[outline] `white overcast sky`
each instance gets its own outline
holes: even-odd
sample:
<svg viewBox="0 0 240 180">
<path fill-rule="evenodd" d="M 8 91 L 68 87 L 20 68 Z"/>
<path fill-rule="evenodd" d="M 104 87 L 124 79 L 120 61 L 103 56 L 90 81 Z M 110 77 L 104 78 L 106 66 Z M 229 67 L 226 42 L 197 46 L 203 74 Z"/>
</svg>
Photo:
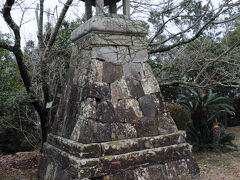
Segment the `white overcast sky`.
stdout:
<svg viewBox="0 0 240 180">
<path fill-rule="evenodd" d="M 12 16 L 14 20 L 17 24 L 20 24 L 21 20 L 22 19 L 23 19 L 21 27 L 22 47 L 24 47 L 26 41 L 31 40 L 35 40 L 33 41 L 37 42 L 36 31 L 37 31 L 36 16 L 35 14 L 36 4 L 40 1 L 36 0 L 16 0 L 16 4 L 13 8 L 12 12 Z M 73 6 L 71 6 L 67 14 L 66 19 L 67 20 L 72 20 L 83 15 L 84 11 L 84 3 L 79 0 L 75 1 L 74 0 Z M 56 19 L 56 15 L 60 13 L 63 3 L 67 0 L 45 0 L 45 10 L 46 10 L 50 9 L 51 12 L 54 12 L 55 16 L 55 20 Z M 0 16 L 0 32 L 3 33 L 12 33 L 4 21 L 2 16 Z M 149 3 L 157 3 L 155 2 L 160 1 L 162 2 L 166 0 L 148 0 Z M 5 0 L 0 0 L 0 9 L 2 9 L 5 2 Z M 135 17 L 135 18 L 139 19 L 143 19 L 142 14 L 140 15 L 139 13 L 139 17 Z M 214 0 L 215 4 L 217 5 L 220 0 Z M 45 22 L 47 21 L 47 17 L 45 14 Z M 54 20 L 54 18 L 51 18 L 51 20 Z"/>
</svg>

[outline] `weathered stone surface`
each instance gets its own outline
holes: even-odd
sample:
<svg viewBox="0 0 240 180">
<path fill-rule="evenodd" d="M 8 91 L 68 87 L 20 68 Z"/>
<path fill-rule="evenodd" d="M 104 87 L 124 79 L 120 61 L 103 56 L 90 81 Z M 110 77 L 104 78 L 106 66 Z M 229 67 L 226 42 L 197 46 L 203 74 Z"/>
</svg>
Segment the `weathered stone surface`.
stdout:
<svg viewBox="0 0 240 180">
<path fill-rule="evenodd" d="M 144 96 L 145 95 L 142 87 L 140 82 L 136 80 L 135 79 L 130 77 L 126 77 L 126 82 L 132 98 L 137 99 Z"/>
<path fill-rule="evenodd" d="M 173 120 L 170 115 L 171 114 L 165 113 L 160 116 L 158 116 L 159 127 L 158 125 L 159 134 L 165 134 L 172 133 L 177 131 L 177 128 Z"/>
<path fill-rule="evenodd" d="M 81 97 L 81 92 L 79 87 L 78 89 L 75 85 L 73 88 L 73 91 L 71 86 L 73 85 L 74 72 L 75 72 L 74 68 L 71 68 L 70 66 L 69 70 L 66 75 L 65 82 L 63 86 L 63 88 L 60 103 L 59 101 L 59 105 L 56 116 L 56 119 L 53 124 L 53 132 L 57 133 L 59 135 L 63 135 L 62 130 L 63 132 L 64 123 L 67 113 L 66 111 L 67 107 L 67 102 L 69 101 L 70 95 L 74 96 L 74 92 L 78 90 L 79 92 L 76 94 L 75 92 L 76 100 L 76 101 L 80 99 Z"/>
<path fill-rule="evenodd" d="M 134 180 L 138 179 L 151 180 L 167 180 L 165 173 L 165 169 L 164 165 L 155 165 L 147 167 L 141 167 L 133 170 L 129 170 L 113 175 L 105 176 L 104 175 L 103 180 Z"/>
<path fill-rule="evenodd" d="M 140 166 L 143 162 L 145 162 L 149 165 L 160 164 L 164 164 L 170 162 L 173 158 L 177 161 L 183 159 L 184 153 L 188 154 L 187 153 L 189 146 L 190 145 L 184 144 L 180 144 L 182 145 L 175 146 L 171 146 L 159 148 L 152 149 L 150 150 L 136 151 L 136 152 L 119 155 L 109 156 L 105 156 L 101 158 L 100 159 L 102 166 L 102 171 L 103 169 L 106 173 L 106 174 L 110 173 L 110 172 L 114 174 L 117 173 L 122 172 L 122 170 L 131 169 L 131 168 Z"/>
<path fill-rule="evenodd" d="M 80 133 L 79 137 L 78 142 L 86 144 L 89 143 L 93 143 L 111 141 L 112 139 L 111 124 L 105 124 L 88 119 L 86 119 L 80 121 L 81 125 L 80 126 Z"/>
<path fill-rule="evenodd" d="M 93 83 L 100 82 L 100 83 L 102 82 L 103 72 L 103 62 L 98 60 L 93 59 L 91 62 L 91 69 L 89 75 L 89 83 Z"/>
<path fill-rule="evenodd" d="M 90 98 L 106 99 L 110 99 L 111 98 L 110 89 L 109 85 L 106 83 L 95 83 L 84 87 L 83 90 L 83 94 L 82 92 L 83 99 Z"/>
<path fill-rule="evenodd" d="M 129 98 L 130 98 L 131 95 L 127 85 L 127 83 L 125 79 L 126 78 L 122 78 L 122 79 L 111 84 L 111 94 L 112 98 L 111 100 L 113 104 L 114 108 L 116 108 L 119 101 L 122 100 Z"/>
<path fill-rule="evenodd" d="M 121 122 L 134 123 L 138 122 L 138 121 L 142 116 L 142 112 L 140 110 L 138 101 L 134 99 L 125 99 L 123 100 L 119 100 L 115 108 L 115 112 L 116 116 L 119 120 Z"/>
<path fill-rule="evenodd" d="M 143 63 L 143 67 L 144 77 L 141 81 L 143 89 L 144 89 L 145 94 L 150 94 L 158 92 L 160 92 L 159 84 L 158 83 L 152 72 L 150 65 L 146 63 Z"/>
<path fill-rule="evenodd" d="M 132 77 L 136 79 L 137 80 L 142 80 L 142 78 L 144 78 L 143 68 L 142 67 L 141 63 L 127 63 L 123 64 L 123 70 L 124 76 L 128 77 Z"/>
<path fill-rule="evenodd" d="M 141 21 L 133 21 L 129 19 L 114 18 L 108 17 L 99 17 L 95 16 L 87 21 L 87 22 L 79 26 L 77 29 L 72 32 L 71 37 L 71 41 L 75 41 L 80 38 L 89 33 L 94 31 L 95 32 L 105 33 L 116 34 L 125 34 L 127 35 L 132 34 L 136 36 L 144 36 L 147 34 L 149 26 L 145 22 Z"/>
<path fill-rule="evenodd" d="M 93 47 L 92 50 L 92 58 L 108 62 L 117 63 L 122 63 L 120 62 L 119 62 L 118 58 L 117 54 L 118 55 L 116 46 L 104 46 L 102 47 Z"/>
<path fill-rule="evenodd" d="M 177 144 L 185 143 L 185 134 L 183 131 L 171 134 L 149 137 L 136 138 L 136 131 L 133 126 L 129 124 L 113 123 L 111 127 L 112 131 L 113 139 L 114 141 L 99 143 L 85 144 L 79 143 L 75 141 L 58 136 L 51 134 L 48 137 L 47 142 L 55 147 L 64 151 L 70 154 L 80 158 L 95 158 L 103 156 L 116 155 L 147 149 L 157 148 Z"/>
<path fill-rule="evenodd" d="M 116 122 L 118 121 L 115 115 L 114 109 L 112 103 L 110 101 L 106 100 L 104 101 L 103 101 L 98 104 L 97 111 L 96 120 L 104 123 L 109 123 Z"/>
<path fill-rule="evenodd" d="M 68 105 L 66 111 L 67 115 L 66 113 L 66 118 L 64 122 L 63 135 L 65 137 L 69 138 L 75 126 L 77 121 L 78 105 L 75 103 L 68 103 Z"/>
<path fill-rule="evenodd" d="M 122 78 L 123 74 L 123 69 L 122 65 L 121 65 L 110 63 L 105 62 L 103 65 L 103 81 L 107 83 L 112 83 L 116 81 L 116 80 L 120 80 Z"/>
<path fill-rule="evenodd" d="M 61 167 L 65 169 L 73 177 L 82 179 L 87 178 L 100 177 L 110 173 L 116 174 L 124 171 L 130 168 L 136 168 L 140 166 L 144 162 L 150 165 L 163 164 L 171 162 L 173 160 L 178 161 L 184 159 L 184 156 L 189 156 L 190 154 L 188 152 L 190 148 L 188 144 L 182 144 L 177 146 L 175 145 L 166 147 L 162 147 L 153 149 L 134 152 L 120 155 L 108 156 L 104 156 L 99 158 L 81 159 L 75 157 L 49 144 L 45 144 L 45 153 L 47 152 L 49 158 L 58 164 L 61 164 Z"/>
<path fill-rule="evenodd" d="M 148 39 L 146 37 L 134 36 L 133 36 L 131 37 L 132 41 L 132 45 L 135 47 L 140 47 L 138 46 L 143 47 L 147 47 L 149 42 L 148 43 Z"/>
<path fill-rule="evenodd" d="M 158 109 L 159 115 L 170 112 L 167 107 L 167 106 L 166 102 L 165 102 L 163 97 L 161 93 L 162 92 L 156 92 L 158 93 L 151 94 L 151 95 L 155 102 L 156 103 L 158 104 Z"/>
<path fill-rule="evenodd" d="M 169 162 L 165 164 L 166 174 L 166 179 L 173 180 L 190 180 L 191 178 L 187 165 L 186 161 L 184 160 L 181 160 L 177 161 Z"/>
<path fill-rule="evenodd" d="M 70 89 L 69 97 L 67 97 L 67 102 L 69 103 L 63 105 L 63 104 L 61 105 L 65 112 L 64 111 L 64 116 L 62 120 L 65 122 L 61 123 L 62 129 L 59 131 L 62 131 L 62 135 L 65 137 L 69 137 L 72 131 L 75 126 L 77 119 L 78 107 L 81 94 L 81 90 L 78 86 L 74 85 L 72 85 Z M 60 116 L 59 121 L 61 118 Z M 57 127 L 61 128 L 60 126 Z M 80 89 L 80 93 L 79 91 Z M 62 103 L 64 103 L 63 101 Z"/>
<path fill-rule="evenodd" d="M 75 47 L 79 47 L 77 48 L 82 49 L 89 47 L 92 47 L 93 45 L 102 46 L 128 46 L 132 45 L 132 38 L 131 36 L 121 35 L 104 34 L 98 33 L 100 34 L 93 33 L 89 33 L 83 37 L 77 40 L 76 39 L 75 45 L 76 43 Z"/>
<path fill-rule="evenodd" d="M 192 156 L 186 156 L 185 159 L 186 162 L 191 176 L 191 179 L 196 180 L 198 180 L 200 176 L 200 170 L 196 161 Z"/>
<path fill-rule="evenodd" d="M 116 140 L 127 139 L 131 138 L 135 138 L 137 137 L 137 133 L 135 128 L 131 124 L 125 123 L 112 123 L 111 126 L 111 137 L 113 141 Z"/>
<path fill-rule="evenodd" d="M 148 52 L 146 47 L 140 46 L 134 46 L 130 47 L 131 62 L 139 62 L 143 63 L 147 61 L 148 59 Z"/>
<path fill-rule="evenodd" d="M 185 134 L 183 132 L 180 132 L 176 133 L 165 135 L 156 136 L 152 137 L 147 137 L 137 138 L 118 140 L 109 142 L 101 143 L 102 148 L 102 152 L 104 156 L 122 154 L 130 152 L 138 151 L 146 149 L 156 148 L 178 144 L 185 143 L 185 137 L 184 139 Z"/>
<path fill-rule="evenodd" d="M 138 137 L 143 137 L 154 136 L 159 135 L 158 126 L 159 128 L 159 123 L 157 119 L 144 117 L 145 118 L 143 118 L 136 123 L 134 127 L 136 128 L 137 133 Z"/>
<path fill-rule="evenodd" d="M 121 64 L 127 63 L 132 61 L 130 54 L 130 51 L 128 46 L 117 46 L 117 55 L 118 59 L 117 57 L 117 62 Z"/>
<path fill-rule="evenodd" d="M 142 111 L 144 116 L 152 118 L 155 118 L 157 115 L 157 110 L 156 105 L 152 99 L 151 96 L 144 96 L 138 99 L 141 110 Z"/>
<path fill-rule="evenodd" d="M 91 158 L 100 157 L 102 152 L 101 151 L 101 144 L 95 144 L 97 143 L 89 144 L 82 144 L 75 141 L 58 136 L 51 134 L 49 134 L 48 139 L 48 143 L 74 156 L 81 158 Z"/>
</svg>

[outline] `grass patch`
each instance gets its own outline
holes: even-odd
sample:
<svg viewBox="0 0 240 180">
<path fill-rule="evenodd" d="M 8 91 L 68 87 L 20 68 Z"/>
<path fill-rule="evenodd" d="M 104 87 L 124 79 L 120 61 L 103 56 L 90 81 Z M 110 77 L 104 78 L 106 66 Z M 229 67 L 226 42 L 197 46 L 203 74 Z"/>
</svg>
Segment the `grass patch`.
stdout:
<svg viewBox="0 0 240 180">
<path fill-rule="evenodd" d="M 232 155 L 234 157 L 240 160 L 240 152 L 238 150 L 237 152 L 233 152 Z"/>
<path fill-rule="evenodd" d="M 231 160 L 227 158 L 223 158 L 219 157 L 218 158 L 214 157 L 209 157 L 211 158 L 203 158 L 197 161 L 199 164 L 209 164 L 215 166 L 223 166 L 228 164 L 231 163 Z"/>
</svg>

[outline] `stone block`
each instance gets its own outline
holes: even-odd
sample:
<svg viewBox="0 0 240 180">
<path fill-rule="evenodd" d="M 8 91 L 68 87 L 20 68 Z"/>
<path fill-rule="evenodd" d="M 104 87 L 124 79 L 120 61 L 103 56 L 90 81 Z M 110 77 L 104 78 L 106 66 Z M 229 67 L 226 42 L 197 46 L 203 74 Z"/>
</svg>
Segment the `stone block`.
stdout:
<svg viewBox="0 0 240 180">
<path fill-rule="evenodd" d="M 123 74 L 123 69 L 122 65 L 115 64 L 106 62 L 103 65 L 103 82 L 110 83 L 112 83 L 116 81 L 116 80 L 120 80 L 122 78 Z"/>
<path fill-rule="evenodd" d="M 167 134 L 177 132 L 177 128 L 175 123 L 171 117 L 170 114 L 166 113 L 165 113 L 160 116 L 158 116 L 158 120 L 159 124 L 158 128 L 159 134 Z"/>
<path fill-rule="evenodd" d="M 170 179 L 175 180 L 190 180 L 192 179 L 190 174 L 186 163 L 185 160 L 178 160 L 180 161 L 175 161 L 169 162 L 165 164 L 165 169 L 166 169 L 165 171 L 167 179 L 172 180 Z"/>
<path fill-rule="evenodd" d="M 159 124 L 157 120 L 156 119 L 144 117 L 145 118 L 143 118 L 137 122 L 134 126 L 137 132 L 137 136 L 140 137 L 146 137 L 159 135 L 158 128 Z"/>
<path fill-rule="evenodd" d="M 144 76 L 143 69 L 141 63 L 126 63 L 124 64 L 123 65 L 123 73 L 125 77 L 132 77 L 136 79 L 137 80 L 142 80 L 140 79 L 144 78 Z"/>
<path fill-rule="evenodd" d="M 132 98 L 137 99 L 145 95 L 143 89 L 142 85 L 141 84 L 138 80 L 135 79 L 130 77 L 126 77 L 125 80 L 126 78 L 126 82 Z"/>
<path fill-rule="evenodd" d="M 98 47 L 92 47 L 92 52 L 91 50 L 92 55 L 91 57 L 98 60 L 109 62 L 121 64 L 121 63 L 118 58 L 118 54 L 116 46 L 100 46 Z"/>
<path fill-rule="evenodd" d="M 128 97 L 128 90 L 126 84 L 127 83 L 123 84 L 119 82 L 121 81 L 116 81 L 110 85 L 111 91 L 111 100 L 114 107 L 116 108 L 117 104 L 119 100 L 122 100 Z M 125 85 L 125 88 L 124 86 Z"/>
<path fill-rule="evenodd" d="M 101 143 L 102 148 L 102 152 L 104 156 L 115 155 L 117 155 L 147 149 L 157 148 L 166 146 L 170 146 L 176 144 L 180 144 L 185 143 L 184 137 L 182 136 L 186 136 L 184 132 L 178 132 L 172 134 L 164 135 L 149 137 L 136 138 L 128 139 L 117 140 L 109 142 L 105 142 Z"/>
<path fill-rule="evenodd" d="M 144 92 L 146 95 L 149 95 L 153 93 L 159 92 L 160 90 L 158 82 L 155 78 L 156 77 L 149 77 L 142 79 L 141 82 Z"/>
<path fill-rule="evenodd" d="M 55 134 L 63 136 L 63 135 L 62 131 L 63 132 L 65 112 L 66 107 L 67 103 L 65 101 L 61 100 L 59 104 L 58 109 L 55 120 L 54 120 L 52 128 L 53 133 L 55 133 Z"/>
<path fill-rule="evenodd" d="M 64 151 L 70 154 L 79 158 L 91 158 L 100 157 L 101 155 L 101 145 L 99 144 L 94 143 L 92 144 L 82 144 L 75 141 L 58 136 L 51 134 L 49 134 L 48 137 L 47 142 L 55 147 Z"/>
<path fill-rule="evenodd" d="M 91 33 L 94 34 L 94 41 L 91 42 L 91 44 L 96 45 L 105 45 L 122 46 L 130 46 L 132 44 L 132 40 L 131 36 L 122 35 L 106 34 L 97 34 Z"/>
<path fill-rule="evenodd" d="M 89 72 L 89 83 L 102 82 L 103 72 L 103 62 L 95 59 L 92 59 L 91 62 L 91 68 Z"/>
<path fill-rule="evenodd" d="M 94 143 L 110 141 L 112 140 L 111 128 L 110 124 L 105 124 L 98 122 L 94 120 L 86 119 L 84 119 L 80 121 L 80 133 L 79 137 L 78 142 L 85 144 L 90 143 Z"/>
<path fill-rule="evenodd" d="M 187 155 L 186 154 L 185 160 L 187 164 L 188 169 L 190 173 L 192 179 L 195 180 L 195 179 L 198 180 L 200 176 L 200 170 L 198 165 L 196 161 L 193 157 L 191 153 Z"/>
<path fill-rule="evenodd" d="M 68 101 L 65 111 L 67 112 L 65 112 L 63 132 L 64 137 L 70 137 L 71 134 L 76 124 L 77 120 L 77 116 L 79 109 L 78 105 L 81 104 L 76 101 L 71 101 L 71 98 L 74 98 L 70 96 L 70 98 L 69 103 Z"/>
<path fill-rule="evenodd" d="M 104 156 L 100 159 L 102 167 L 102 170 L 107 174 L 116 174 L 125 170 L 129 169 L 133 169 L 133 167 L 137 168 L 145 162 L 149 166 L 157 164 L 164 164 L 169 162 L 173 160 L 177 161 L 183 159 L 184 155 L 189 149 L 188 150 L 189 146 L 188 144 L 182 144 L 178 146 L 171 146 L 152 149 L 133 152 L 125 154 L 120 155 L 108 156 Z"/>
<path fill-rule="evenodd" d="M 116 116 L 120 122 L 135 123 L 139 121 L 140 117 L 142 117 L 142 112 L 140 110 L 138 101 L 134 99 L 127 99 L 123 100 L 119 100 L 115 106 L 115 112 Z"/>
<path fill-rule="evenodd" d="M 99 33 L 99 34 L 93 32 L 86 35 L 79 39 L 75 42 L 76 46 L 74 47 L 78 47 L 80 49 L 85 49 L 89 47 L 92 47 L 93 45 L 98 46 L 128 46 L 132 45 L 132 38 L 131 36 L 121 35 L 107 34 L 103 34 Z"/>
<path fill-rule="evenodd" d="M 115 34 L 127 35 L 144 36 L 147 34 L 149 28 L 148 24 L 142 21 L 139 21 L 121 18 L 104 17 L 100 16 L 102 17 L 95 16 L 90 19 L 85 23 L 81 25 L 71 33 L 71 41 L 75 41 L 89 33 L 94 32 L 106 33 Z"/>
<path fill-rule="evenodd" d="M 144 77 L 141 81 L 145 94 L 151 94 L 153 93 L 160 92 L 160 90 L 158 82 L 154 76 L 151 69 L 150 65 L 147 63 L 143 63 L 143 67 Z"/>
<path fill-rule="evenodd" d="M 87 119 L 91 119 L 95 120 L 96 119 L 97 109 L 96 111 L 97 105 L 97 103 L 95 98 L 88 98 L 81 102 L 81 105 L 79 105 L 80 112 L 79 113 L 80 118 L 83 117 L 81 118 Z"/>
<path fill-rule="evenodd" d="M 109 85 L 106 83 L 94 83 L 84 87 L 83 90 L 82 95 L 83 99 L 89 98 L 106 99 L 111 99 L 111 94 Z"/>
<path fill-rule="evenodd" d="M 106 100 L 105 100 L 101 102 L 97 105 L 97 109 L 96 120 L 100 122 L 106 123 L 110 123 L 117 122 L 118 120 L 115 115 L 114 109 L 112 103 L 110 101 Z"/>
<path fill-rule="evenodd" d="M 130 56 L 130 51 L 128 46 L 117 46 L 117 58 L 118 56 L 117 61 L 117 63 L 122 64 L 131 62 L 132 60 Z"/>
<path fill-rule="evenodd" d="M 137 137 L 137 133 L 135 128 L 131 124 L 125 123 L 112 123 L 111 126 L 111 135 L 112 141 L 124 139 L 136 138 Z"/>
<path fill-rule="evenodd" d="M 124 78 L 123 78 L 119 80 L 114 82 L 115 83 L 111 83 L 111 92 L 112 100 L 111 98 L 114 108 L 116 108 L 117 107 L 118 101 L 123 100 L 129 98 L 130 98 L 131 95 L 127 85 L 126 79 Z"/>
<path fill-rule="evenodd" d="M 153 118 L 155 118 L 157 115 L 158 114 L 157 111 L 156 105 L 151 97 L 152 96 L 144 96 L 140 97 L 138 101 L 142 112 L 143 114 L 143 116 Z"/>
<path fill-rule="evenodd" d="M 131 62 L 135 62 L 136 64 L 136 62 L 145 63 L 148 59 L 148 52 L 146 47 L 140 46 L 130 46 L 129 48 L 130 50 Z"/>
<path fill-rule="evenodd" d="M 167 109 L 167 105 L 166 102 L 165 102 L 163 97 L 161 93 L 162 92 L 158 92 L 150 95 L 152 96 L 152 97 L 158 105 L 158 111 L 160 115 L 164 113 L 168 113 L 170 112 L 168 108 Z"/>
<path fill-rule="evenodd" d="M 140 47 L 139 46 L 147 48 L 145 47 L 147 47 L 149 43 L 148 44 L 148 39 L 145 37 L 135 36 L 133 36 L 131 37 L 132 41 L 132 45 L 136 47 Z"/>
</svg>

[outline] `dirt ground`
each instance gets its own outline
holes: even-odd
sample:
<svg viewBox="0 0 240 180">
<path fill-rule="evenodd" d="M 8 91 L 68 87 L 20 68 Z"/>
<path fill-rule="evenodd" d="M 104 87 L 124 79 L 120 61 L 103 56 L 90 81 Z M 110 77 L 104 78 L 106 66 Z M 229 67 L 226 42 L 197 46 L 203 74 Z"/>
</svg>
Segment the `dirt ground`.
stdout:
<svg viewBox="0 0 240 180">
<path fill-rule="evenodd" d="M 207 152 L 195 153 L 193 154 L 197 161 L 199 165 L 201 172 L 201 180 L 240 180 L 240 151 L 230 151 L 226 153 Z M 40 151 L 35 151 L 33 152 L 18 153 L 14 155 L 0 156 L 0 180 L 37 180 L 37 170 L 40 158 Z M 234 132 L 237 134 L 237 138 L 234 143 L 240 147 L 240 126 L 236 127 L 226 129 L 229 132 Z"/>
<path fill-rule="evenodd" d="M 194 153 L 194 156 L 197 161 L 200 168 L 201 174 L 201 180 L 240 180 L 240 151 L 230 151 L 226 153 L 206 152 L 198 153 Z M 228 132 L 232 132 L 236 133 L 237 137 L 235 141 L 233 142 L 236 144 L 240 147 L 240 126 L 236 127 L 232 127 L 227 129 Z"/>
<path fill-rule="evenodd" d="M 37 171 L 40 159 L 40 152 L 38 151 L 34 151 L 32 152 L 21 152 L 17 153 L 14 155 L 10 155 L 0 156 L 0 180 L 36 180 L 37 175 Z"/>
</svg>

